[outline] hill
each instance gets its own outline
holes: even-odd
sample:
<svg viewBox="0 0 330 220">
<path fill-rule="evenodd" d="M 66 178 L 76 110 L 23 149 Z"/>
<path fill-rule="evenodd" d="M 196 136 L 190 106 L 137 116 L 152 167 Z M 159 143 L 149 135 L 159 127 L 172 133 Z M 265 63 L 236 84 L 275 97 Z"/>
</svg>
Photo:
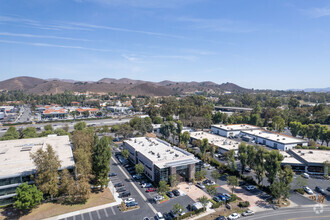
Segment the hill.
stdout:
<svg viewBox="0 0 330 220">
<path fill-rule="evenodd" d="M 62 93 L 65 91 L 84 92 L 101 93 L 107 93 L 111 92 L 116 93 L 122 93 L 134 95 L 161 96 L 167 96 L 176 94 L 191 93 L 198 91 L 212 92 L 223 91 L 249 92 L 251 90 L 243 88 L 232 83 L 217 84 L 209 81 L 201 82 L 175 82 L 166 80 L 161 82 L 152 82 L 140 80 L 134 80 L 126 78 L 117 79 L 111 78 L 104 78 L 95 82 L 84 82 L 67 79 L 63 80 L 59 79 L 50 79 L 46 80 L 30 77 L 17 77 L 0 82 L 0 90 L 21 90 L 28 93 L 39 94 L 53 94 Z"/>
</svg>

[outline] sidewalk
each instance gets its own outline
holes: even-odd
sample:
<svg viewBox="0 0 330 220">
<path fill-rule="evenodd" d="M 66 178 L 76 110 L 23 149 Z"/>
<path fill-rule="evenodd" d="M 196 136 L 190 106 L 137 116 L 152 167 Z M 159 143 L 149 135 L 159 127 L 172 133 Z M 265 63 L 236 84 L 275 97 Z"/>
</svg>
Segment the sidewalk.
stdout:
<svg viewBox="0 0 330 220">
<path fill-rule="evenodd" d="M 120 205 L 122 201 L 122 199 L 118 197 L 119 195 L 118 193 L 114 191 L 114 187 L 111 181 L 109 183 L 108 189 L 109 188 L 113 195 L 115 200 L 115 202 L 98 206 L 93 207 L 76 211 L 52 217 L 45 219 L 48 220 L 57 220 L 70 217 L 73 216 L 82 214 L 87 213 L 94 211 L 103 209 L 115 206 Z"/>
</svg>

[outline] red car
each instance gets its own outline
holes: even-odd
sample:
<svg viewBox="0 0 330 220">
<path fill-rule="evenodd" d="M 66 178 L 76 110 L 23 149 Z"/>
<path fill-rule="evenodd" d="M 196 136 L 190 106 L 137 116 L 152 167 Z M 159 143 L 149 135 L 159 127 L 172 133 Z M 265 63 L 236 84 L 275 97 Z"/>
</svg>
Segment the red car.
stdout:
<svg viewBox="0 0 330 220">
<path fill-rule="evenodd" d="M 145 191 L 148 192 L 155 192 L 156 190 L 156 188 L 149 188 Z"/>
</svg>

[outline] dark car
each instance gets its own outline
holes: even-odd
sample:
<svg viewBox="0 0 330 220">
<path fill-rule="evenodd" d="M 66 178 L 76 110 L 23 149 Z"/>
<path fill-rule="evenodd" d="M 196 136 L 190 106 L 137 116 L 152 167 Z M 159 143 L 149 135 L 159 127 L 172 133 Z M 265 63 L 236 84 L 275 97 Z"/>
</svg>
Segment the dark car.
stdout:
<svg viewBox="0 0 330 220">
<path fill-rule="evenodd" d="M 121 187 L 125 185 L 121 182 L 114 185 L 117 189 L 117 187 Z"/>
<path fill-rule="evenodd" d="M 127 190 L 125 189 L 127 188 L 123 187 L 116 190 L 118 192 L 123 192 Z"/>
<path fill-rule="evenodd" d="M 130 171 L 135 170 L 135 168 L 133 167 L 128 167 L 127 170 Z"/>
<path fill-rule="evenodd" d="M 110 172 L 109 177 L 117 176 L 117 174 L 115 173 L 111 173 Z"/>
<path fill-rule="evenodd" d="M 170 214 L 168 213 L 164 213 L 163 216 L 165 220 L 172 220 L 172 218 Z"/>
<path fill-rule="evenodd" d="M 180 196 L 180 192 L 178 190 L 174 190 L 172 191 L 175 196 Z"/>
<path fill-rule="evenodd" d="M 119 198 L 127 197 L 131 195 L 132 194 L 128 191 L 127 191 L 125 192 L 124 192 L 120 194 L 119 193 Z"/>
<path fill-rule="evenodd" d="M 326 193 L 324 189 L 319 186 L 316 186 L 315 189 L 315 191 L 321 193 L 322 195 L 326 195 Z"/>
<path fill-rule="evenodd" d="M 330 187 L 328 187 L 327 190 L 328 191 L 330 192 Z"/>
<path fill-rule="evenodd" d="M 224 216 L 220 216 L 215 219 L 216 220 L 226 220 L 228 219 Z"/>
<path fill-rule="evenodd" d="M 126 207 L 133 207 L 138 205 L 138 203 L 133 201 L 128 203 L 127 202 Z"/>
<path fill-rule="evenodd" d="M 174 196 L 173 192 L 170 191 L 166 193 L 167 196 L 171 198 L 175 197 Z"/>
<path fill-rule="evenodd" d="M 213 199 L 215 202 L 221 202 L 223 200 L 219 198 L 220 197 L 214 196 Z"/>
</svg>

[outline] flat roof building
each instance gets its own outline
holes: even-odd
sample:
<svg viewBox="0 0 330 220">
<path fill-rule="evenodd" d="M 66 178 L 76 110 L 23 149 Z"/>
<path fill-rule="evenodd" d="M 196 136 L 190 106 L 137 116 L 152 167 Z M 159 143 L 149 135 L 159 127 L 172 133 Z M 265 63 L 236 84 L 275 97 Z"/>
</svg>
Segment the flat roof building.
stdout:
<svg viewBox="0 0 330 220">
<path fill-rule="evenodd" d="M 250 130 L 260 130 L 261 128 L 256 126 L 245 124 L 232 124 L 228 125 L 220 124 L 218 125 L 212 125 L 211 128 L 212 133 L 220 135 L 226 137 L 234 136 L 238 136 L 239 135 L 241 131 Z"/>
<path fill-rule="evenodd" d="M 15 189 L 22 183 L 27 182 L 31 182 L 31 175 L 35 174 L 36 170 L 34 163 L 30 157 L 30 153 L 34 153 L 41 148 L 45 150 L 48 144 L 51 145 L 61 161 L 61 166 L 60 170 L 66 169 L 73 170 L 75 165 L 71 146 L 69 139 L 69 136 L 61 136 L 51 135 L 47 137 L 1 141 L 0 142 L 0 205 L 8 204 L 12 202 L 12 197 L 15 196 Z"/>
<path fill-rule="evenodd" d="M 237 141 L 224 137 L 217 135 L 212 134 L 207 132 L 200 131 L 198 132 L 190 132 L 190 136 L 191 140 L 197 140 L 208 139 L 209 144 L 212 144 L 218 147 L 217 152 L 222 153 L 222 154 L 230 150 L 234 150 L 236 152 L 238 151 L 238 147 L 241 142 Z"/>
<path fill-rule="evenodd" d="M 284 151 L 290 150 L 291 149 L 297 145 L 307 146 L 308 144 L 309 143 L 305 140 L 282 134 L 270 131 L 263 130 L 259 129 L 261 130 L 247 130 L 241 131 L 241 135 L 246 135 L 244 136 L 252 137 L 255 141 L 255 143 L 265 145 L 269 147 L 274 149 L 278 149 Z"/>
<path fill-rule="evenodd" d="M 129 151 L 129 159 L 135 164 L 140 163 L 144 165 L 144 172 L 148 178 L 157 183 L 161 180 L 169 181 L 169 175 L 177 175 L 177 180 L 188 181 L 194 179 L 195 175 L 195 171 L 200 171 L 200 160 L 196 159 L 193 154 L 176 147 L 173 147 L 168 143 L 164 141 L 157 138 L 152 138 L 140 137 L 138 138 L 133 138 L 124 141 L 124 148 Z"/>
</svg>

